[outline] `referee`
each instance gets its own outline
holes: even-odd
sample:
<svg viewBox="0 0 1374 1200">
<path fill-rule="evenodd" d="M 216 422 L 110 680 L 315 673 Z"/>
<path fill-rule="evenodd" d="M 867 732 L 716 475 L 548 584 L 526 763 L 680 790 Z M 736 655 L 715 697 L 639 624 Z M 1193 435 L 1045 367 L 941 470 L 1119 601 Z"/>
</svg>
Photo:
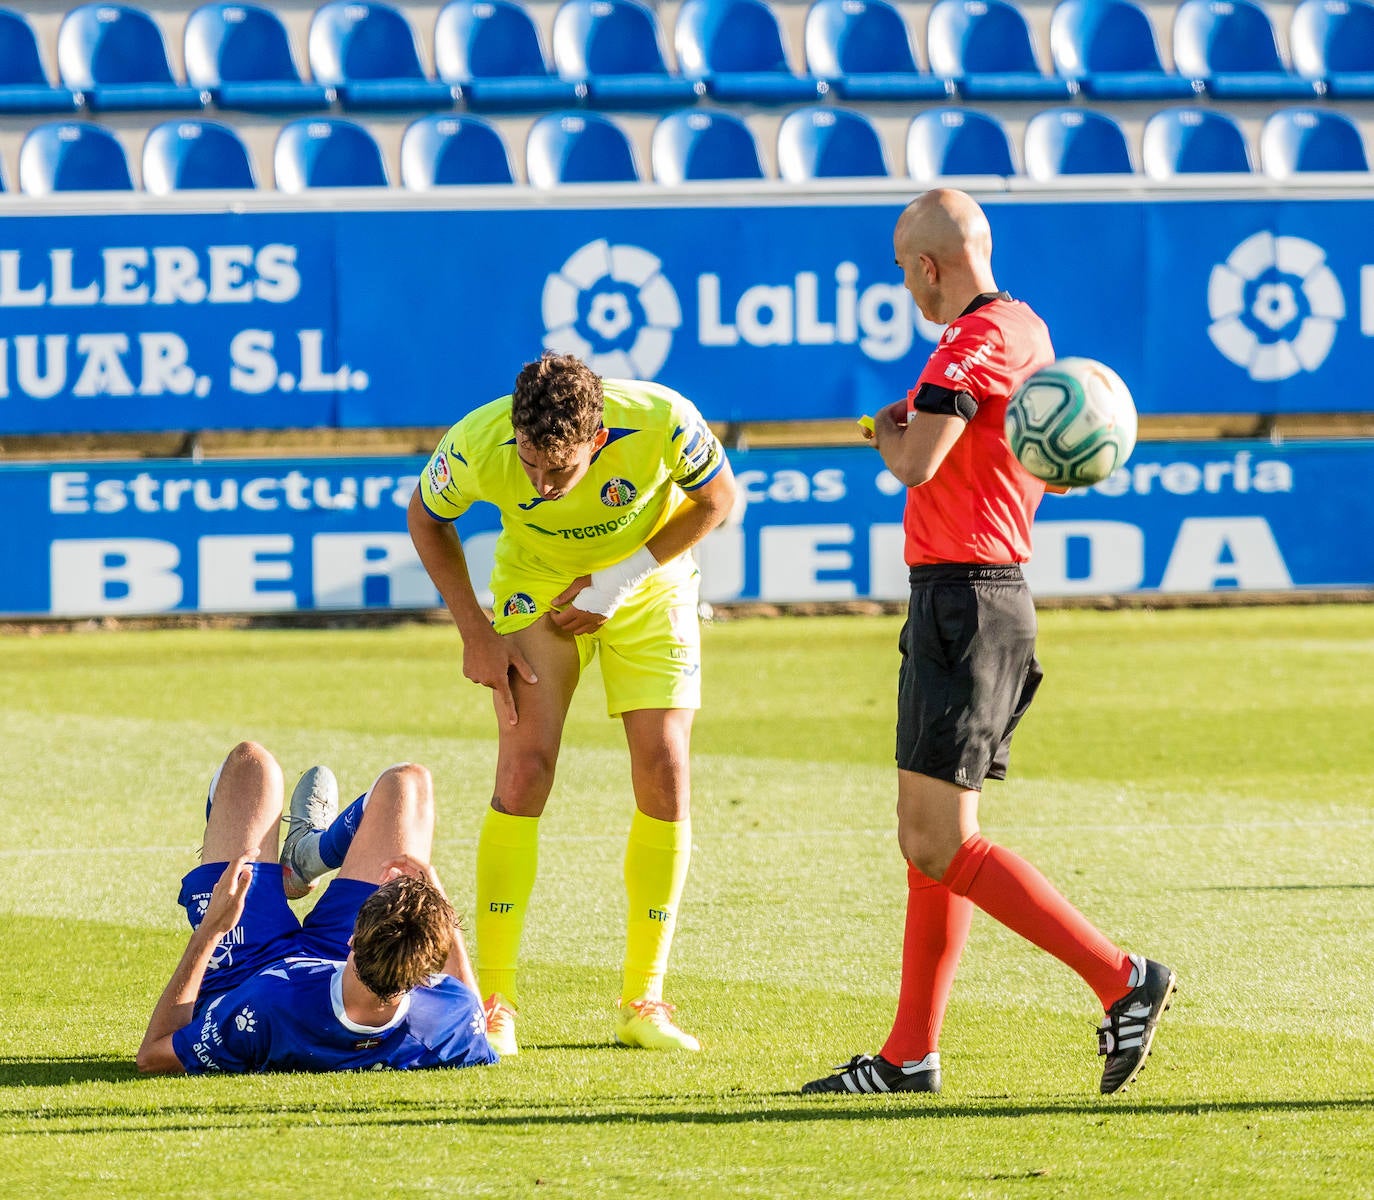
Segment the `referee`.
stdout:
<svg viewBox="0 0 1374 1200">
<path fill-rule="evenodd" d="M 1121 1090 L 1139 1074 L 1175 987 L 1175 974 L 1162 964 L 1119 949 L 1087 921 L 1034 866 L 979 834 L 978 803 L 984 779 L 1005 779 L 1012 736 L 1043 676 L 1035 654 L 1036 615 L 1020 566 L 1030 557 L 1032 517 L 1046 487 L 1018 464 L 1004 436 L 1004 418 L 1009 398 L 1022 381 L 1055 358 L 1047 328 L 1029 306 L 998 289 L 991 268 L 991 234 L 984 211 L 964 192 L 944 189 L 927 192 L 903 211 L 894 230 L 894 251 L 906 286 L 923 316 L 947 328 L 906 400 L 876 415 L 873 436 L 886 467 L 908 487 L 903 526 L 911 587 L 908 617 L 901 634 L 896 755 L 898 770 L 898 841 L 908 865 L 908 896 L 898 1008 L 891 1033 L 878 1055 L 859 1054 L 829 1075 L 803 1085 L 802 1092 L 939 1092 L 942 1083 L 938 1042 L 942 1021 L 975 906 L 1067 964 L 1091 986 L 1106 1011 L 1099 1032 L 1103 1094 Z"/>
</svg>

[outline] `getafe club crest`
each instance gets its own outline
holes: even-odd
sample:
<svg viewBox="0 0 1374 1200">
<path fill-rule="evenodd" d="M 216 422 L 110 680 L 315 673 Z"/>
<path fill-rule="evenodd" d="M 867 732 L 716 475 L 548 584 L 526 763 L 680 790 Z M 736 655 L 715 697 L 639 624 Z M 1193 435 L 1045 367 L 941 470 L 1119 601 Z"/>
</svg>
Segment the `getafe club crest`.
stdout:
<svg viewBox="0 0 1374 1200">
<path fill-rule="evenodd" d="M 525 593 L 514 593 L 506 601 L 503 607 L 503 615 L 508 616 L 519 614 L 534 614 L 537 610 L 537 606 L 533 598 Z"/>
<path fill-rule="evenodd" d="M 619 478 L 611 478 L 602 488 L 600 494 L 601 501 L 605 506 L 615 508 L 623 507 L 633 502 L 637 496 L 637 489 L 629 481 Z"/>
</svg>

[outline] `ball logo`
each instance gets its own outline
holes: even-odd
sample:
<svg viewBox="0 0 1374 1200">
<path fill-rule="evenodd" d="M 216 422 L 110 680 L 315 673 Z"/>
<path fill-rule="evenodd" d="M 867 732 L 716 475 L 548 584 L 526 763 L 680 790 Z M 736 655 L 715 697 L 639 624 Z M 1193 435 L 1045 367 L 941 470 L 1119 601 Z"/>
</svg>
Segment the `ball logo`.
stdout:
<svg viewBox="0 0 1374 1200">
<path fill-rule="evenodd" d="M 537 606 L 533 598 L 525 593 L 514 593 L 506 601 L 503 607 L 503 615 L 508 616 L 520 614 L 534 614 L 537 610 Z"/>
<path fill-rule="evenodd" d="M 633 502 L 637 496 L 637 489 L 629 481 L 619 478 L 611 478 L 601 489 L 600 498 L 603 505 L 613 508 L 623 507 Z"/>
<path fill-rule="evenodd" d="M 1252 235 L 1233 249 L 1226 262 L 1213 267 L 1208 285 L 1209 337 L 1218 350 L 1256 381 L 1276 381 L 1319 368 L 1331 350 L 1339 322 L 1346 314 L 1343 292 L 1320 247 L 1296 236 L 1276 236 L 1266 231 Z"/>
<path fill-rule="evenodd" d="M 682 323 L 681 307 L 674 289 L 661 272 L 661 260 L 641 248 L 628 245 L 612 245 L 602 239 L 578 249 L 557 272 L 547 277 L 542 296 L 542 315 L 546 333 L 543 344 L 547 350 L 576 355 L 603 376 L 652 379 L 668 358 L 674 332 Z"/>
</svg>

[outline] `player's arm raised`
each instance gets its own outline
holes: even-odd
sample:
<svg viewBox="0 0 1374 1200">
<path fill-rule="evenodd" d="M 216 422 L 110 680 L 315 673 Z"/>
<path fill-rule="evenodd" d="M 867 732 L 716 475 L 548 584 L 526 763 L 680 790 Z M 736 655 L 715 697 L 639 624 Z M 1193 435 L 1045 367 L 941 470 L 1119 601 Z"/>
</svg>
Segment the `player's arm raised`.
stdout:
<svg viewBox="0 0 1374 1200">
<path fill-rule="evenodd" d="M 177 966 L 156 1005 L 135 1060 L 140 1072 L 153 1074 L 184 1073 L 185 1069 L 173 1049 L 173 1034 L 191 1022 L 195 1002 L 211 958 L 221 939 L 237 925 L 242 916 L 252 870 L 249 864 L 252 856 L 242 856 L 228 864 L 214 888 L 204 916 L 192 934 Z"/>
<path fill-rule="evenodd" d="M 452 523 L 437 520 L 426 510 L 418 487 L 410 499 L 407 515 L 408 530 L 421 561 L 454 620 L 463 644 L 463 673 L 470 681 L 492 689 L 499 716 L 513 726 L 518 718 L 511 689 L 509 673 L 512 667 L 529 683 L 538 682 L 535 672 L 513 641 L 497 634 L 477 600 L 460 540 Z"/>
<path fill-rule="evenodd" d="M 578 577 L 551 602 L 556 606 L 570 605 L 550 615 L 550 620 L 561 629 L 576 634 L 593 632 L 605 623 L 623 598 L 656 567 L 670 561 L 700 542 L 708 533 L 726 520 L 736 504 L 737 488 L 728 460 L 723 460 L 719 469 L 707 483 L 685 493 L 687 499 L 643 547 L 623 563 L 593 575 Z"/>
</svg>

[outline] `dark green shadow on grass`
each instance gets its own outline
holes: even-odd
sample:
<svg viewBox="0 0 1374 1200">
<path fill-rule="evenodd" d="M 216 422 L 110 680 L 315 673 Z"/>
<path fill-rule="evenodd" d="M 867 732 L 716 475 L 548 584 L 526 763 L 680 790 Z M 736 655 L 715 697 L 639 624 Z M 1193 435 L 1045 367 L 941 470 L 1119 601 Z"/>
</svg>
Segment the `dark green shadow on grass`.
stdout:
<svg viewBox="0 0 1374 1200">
<path fill-rule="evenodd" d="M 221 1092 L 213 1106 L 157 1104 L 156 1115 L 130 1113 L 123 1119 L 113 1119 L 108 1109 L 94 1106 L 58 1106 L 28 1115 L 29 1129 L 10 1128 L 6 1136 L 48 1136 L 135 1132 L 155 1133 L 227 1131 L 268 1124 L 315 1128 L 324 1117 L 332 1128 L 399 1129 L 449 1124 L 477 1129 L 525 1128 L 542 1126 L 707 1125 L 890 1120 L 1017 1119 L 1028 1117 L 1207 1117 L 1232 1114 L 1251 1115 L 1374 1111 L 1374 1096 L 1197 1102 L 1182 1101 L 1136 1102 L 965 1100 L 949 1104 L 929 1097 L 821 1098 L 804 1103 L 790 1092 L 735 1097 L 745 1107 L 720 1112 L 728 1098 L 699 1096 L 647 1105 L 639 1098 L 607 1098 L 603 1110 L 589 1113 L 587 1103 L 515 1104 L 510 1111 L 495 1113 L 483 1106 L 388 1098 L 384 1108 L 360 1104 L 254 1101 L 226 1104 Z M 783 1095 L 791 1102 L 782 1107 L 757 1107 L 757 1101 Z"/>
<path fill-rule="evenodd" d="M 1172 890 L 1183 892 L 1210 892 L 1233 893 L 1271 892 L 1344 891 L 1374 890 L 1374 883 L 1332 883 L 1310 884 L 1296 884 L 1252 885 L 1210 885 L 1176 888 Z"/>
<path fill-rule="evenodd" d="M 18 1057 L 0 1056 L 0 1088 L 50 1087 L 89 1082 L 122 1082 L 140 1077 L 135 1064 L 125 1057 L 78 1056 Z"/>
</svg>

